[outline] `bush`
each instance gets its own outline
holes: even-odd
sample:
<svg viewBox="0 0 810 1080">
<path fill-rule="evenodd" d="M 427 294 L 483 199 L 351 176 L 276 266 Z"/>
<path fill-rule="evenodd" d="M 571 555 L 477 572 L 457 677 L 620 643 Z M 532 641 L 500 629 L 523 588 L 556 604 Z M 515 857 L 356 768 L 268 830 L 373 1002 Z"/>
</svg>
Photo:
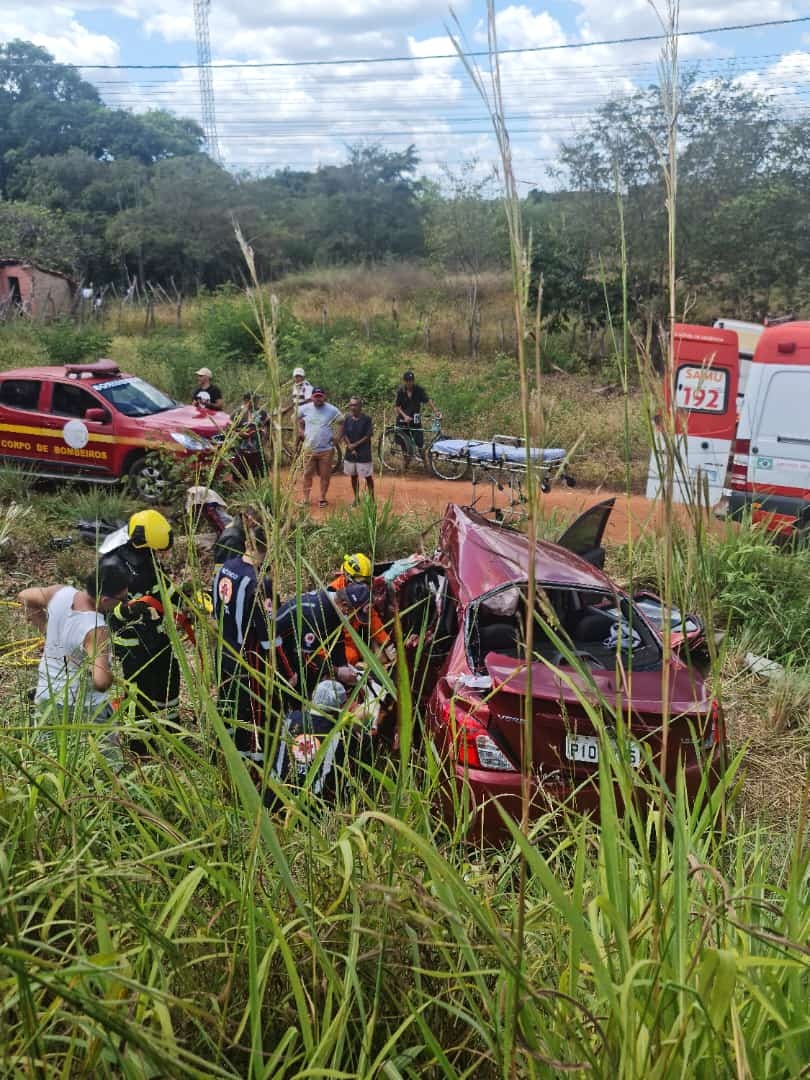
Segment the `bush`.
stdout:
<svg viewBox="0 0 810 1080">
<path fill-rule="evenodd" d="M 88 361 L 92 362 L 108 354 L 112 340 L 112 335 L 99 325 L 93 323 L 77 324 L 67 320 L 59 320 L 35 327 L 35 337 L 47 352 L 49 364 L 66 365 Z"/>
<path fill-rule="evenodd" d="M 213 368 L 217 362 L 252 363 L 259 359 L 261 352 L 257 325 L 249 298 L 243 294 L 234 294 L 232 289 L 223 289 L 201 304 L 197 318 L 197 327 L 207 365 Z"/>
<path fill-rule="evenodd" d="M 139 341 L 137 349 L 139 374 L 151 381 L 179 401 L 189 401 L 196 386 L 194 372 L 207 362 L 198 344 L 193 340 L 167 329 L 158 331 Z M 221 379 L 223 375 L 219 371 L 216 376 Z"/>
</svg>

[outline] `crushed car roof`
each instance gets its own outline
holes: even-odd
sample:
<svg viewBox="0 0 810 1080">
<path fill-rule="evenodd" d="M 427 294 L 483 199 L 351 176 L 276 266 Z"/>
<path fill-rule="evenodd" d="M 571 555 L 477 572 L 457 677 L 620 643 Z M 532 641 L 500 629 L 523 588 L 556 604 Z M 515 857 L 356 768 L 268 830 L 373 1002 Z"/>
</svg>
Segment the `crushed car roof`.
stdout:
<svg viewBox="0 0 810 1080">
<path fill-rule="evenodd" d="M 459 583 L 460 600 L 469 602 L 506 583 L 528 580 L 530 543 L 527 537 L 516 531 L 491 522 L 472 509 L 449 504 L 446 509 L 440 532 L 440 549 L 445 559 L 455 568 Z M 615 591 L 615 586 L 608 577 L 581 558 L 553 543 L 537 540 L 535 555 L 535 576 L 538 583 Z"/>
</svg>

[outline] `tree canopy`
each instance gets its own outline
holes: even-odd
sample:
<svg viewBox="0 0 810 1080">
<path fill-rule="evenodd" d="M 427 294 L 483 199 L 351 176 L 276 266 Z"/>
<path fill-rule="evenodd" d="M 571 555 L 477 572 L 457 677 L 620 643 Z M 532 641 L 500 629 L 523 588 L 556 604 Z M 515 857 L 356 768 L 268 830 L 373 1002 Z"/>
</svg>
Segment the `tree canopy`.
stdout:
<svg viewBox="0 0 810 1080">
<path fill-rule="evenodd" d="M 478 279 L 483 270 L 508 266 L 508 245 L 497 189 L 474 160 L 448 170 L 438 180 L 420 178 L 417 147 L 392 150 L 373 144 L 348 146 L 344 162 L 304 171 L 282 168 L 264 177 L 232 174 L 205 155 L 203 133 L 195 122 L 158 109 L 137 114 L 106 106 L 95 87 L 35 44 L 15 40 L 0 47 L 0 238 L 5 254 L 34 258 L 98 283 L 138 277 L 187 289 L 241 279 L 242 263 L 232 225 L 238 221 L 253 247 L 259 273 L 269 276 L 316 264 L 427 258 L 439 273 L 465 272 Z M 806 270 L 810 248 L 810 132 L 772 98 L 737 81 L 684 78 L 679 113 L 677 244 L 679 279 L 684 296 L 710 297 L 718 313 L 756 317 L 774 306 L 799 306 L 809 290 Z M 618 305 L 620 279 L 619 199 L 625 226 L 628 281 L 632 314 L 653 318 L 662 304 L 666 262 L 665 194 L 660 164 L 666 131 L 658 87 L 652 86 L 605 102 L 588 125 L 561 146 L 555 191 L 529 191 L 523 206 L 528 231 L 533 237 L 535 275 L 543 274 L 543 310 L 549 323 L 603 324 L 609 306 Z"/>
</svg>

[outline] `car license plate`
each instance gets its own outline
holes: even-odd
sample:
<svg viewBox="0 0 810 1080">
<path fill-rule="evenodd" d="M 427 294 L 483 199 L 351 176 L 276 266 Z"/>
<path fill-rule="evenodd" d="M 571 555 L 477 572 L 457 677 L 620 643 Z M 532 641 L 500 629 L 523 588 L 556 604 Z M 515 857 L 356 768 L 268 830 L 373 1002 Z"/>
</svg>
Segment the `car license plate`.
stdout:
<svg viewBox="0 0 810 1080">
<path fill-rule="evenodd" d="M 565 754 L 568 760 L 589 764 L 597 764 L 599 760 L 599 739 L 593 736 L 575 735 L 566 735 Z M 639 743 L 630 739 L 627 744 L 629 751 L 631 766 L 637 769 L 640 765 L 641 757 Z"/>
</svg>

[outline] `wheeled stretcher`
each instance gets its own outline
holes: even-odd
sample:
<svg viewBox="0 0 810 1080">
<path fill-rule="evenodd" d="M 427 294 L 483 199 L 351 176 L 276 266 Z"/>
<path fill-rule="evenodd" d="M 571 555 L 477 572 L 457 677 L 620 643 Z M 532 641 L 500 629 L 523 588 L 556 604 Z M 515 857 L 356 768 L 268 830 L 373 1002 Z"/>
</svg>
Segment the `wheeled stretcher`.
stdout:
<svg viewBox="0 0 810 1080">
<path fill-rule="evenodd" d="M 567 469 L 567 452 L 559 448 L 544 448 L 526 447 L 522 438 L 515 436 L 494 435 L 490 440 L 439 439 L 431 447 L 431 463 L 435 474 L 446 479 L 463 479 L 471 469 L 473 474 L 473 483 L 516 475 L 522 478 L 531 467 L 539 474 L 541 491 L 548 492 L 554 479 L 574 487 L 576 480 Z"/>
</svg>

